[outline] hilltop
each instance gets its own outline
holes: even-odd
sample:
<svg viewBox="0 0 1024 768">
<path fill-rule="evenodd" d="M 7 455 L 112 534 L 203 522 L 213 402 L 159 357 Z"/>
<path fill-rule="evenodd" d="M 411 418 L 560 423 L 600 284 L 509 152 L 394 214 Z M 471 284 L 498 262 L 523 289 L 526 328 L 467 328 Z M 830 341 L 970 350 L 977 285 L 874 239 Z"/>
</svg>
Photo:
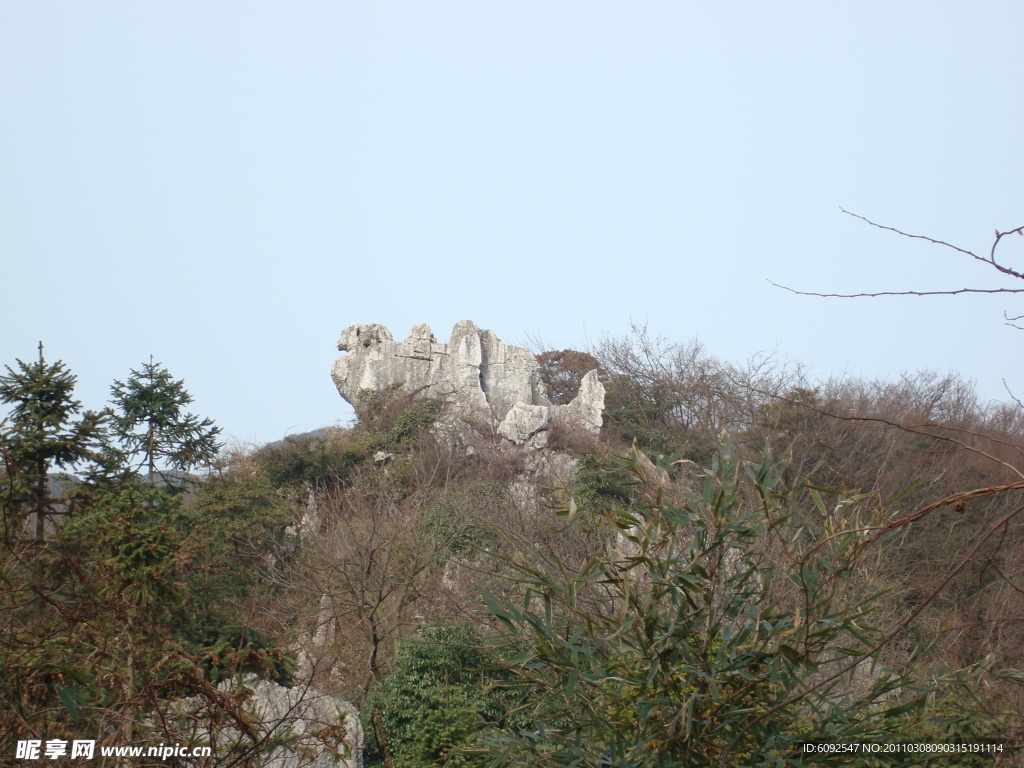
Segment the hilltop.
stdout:
<svg viewBox="0 0 1024 768">
<path fill-rule="evenodd" d="M 382 325 L 356 325 L 343 332 L 333 381 L 358 412 L 354 426 L 325 428 L 219 458 L 189 497 L 131 474 L 94 472 L 38 497 L 25 490 L 13 451 L 5 448 L 5 668 L 17 670 L 3 726 L 12 733 L 74 736 L 84 722 L 107 743 L 181 740 L 218 747 L 203 765 L 221 765 L 228 751 L 245 765 L 599 764 L 601 760 L 681 760 L 686 764 L 805 764 L 804 741 L 960 743 L 995 737 L 1005 750 L 1020 733 L 1024 538 L 1020 521 L 1024 419 L 1018 404 L 981 403 L 963 378 L 924 373 L 891 382 L 812 380 L 778 362 L 737 367 L 697 346 L 652 339 L 644 330 L 582 350 L 527 352 L 463 320 L 444 344 L 422 325 L 398 343 Z M 56 502 L 70 509 L 66 526 L 36 541 L 11 522 Z M 991 765 L 992 752 L 961 755 L 948 765 Z"/>
</svg>

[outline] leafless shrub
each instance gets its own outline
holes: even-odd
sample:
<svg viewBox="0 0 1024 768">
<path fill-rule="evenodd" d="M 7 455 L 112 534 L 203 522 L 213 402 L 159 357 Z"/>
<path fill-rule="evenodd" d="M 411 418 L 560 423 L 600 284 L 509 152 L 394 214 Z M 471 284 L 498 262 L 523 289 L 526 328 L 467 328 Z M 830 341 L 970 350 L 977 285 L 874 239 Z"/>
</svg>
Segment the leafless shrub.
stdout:
<svg viewBox="0 0 1024 768">
<path fill-rule="evenodd" d="M 599 440 L 594 434 L 574 423 L 567 423 L 556 418 L 550 427 L 547 448 L 554 450 L 563 450 L 575 455 L 586 455 L 593 454 L 599 447 Z"/>
</svg>

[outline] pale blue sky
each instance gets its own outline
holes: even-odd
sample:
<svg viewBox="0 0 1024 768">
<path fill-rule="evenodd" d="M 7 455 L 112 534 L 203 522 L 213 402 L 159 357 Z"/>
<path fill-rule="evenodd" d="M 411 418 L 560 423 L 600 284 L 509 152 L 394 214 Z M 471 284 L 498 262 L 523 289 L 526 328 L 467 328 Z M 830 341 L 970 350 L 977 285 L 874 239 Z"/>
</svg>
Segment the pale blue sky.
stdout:
<svg viewBox="0 0 1024 768">
<path fill-rule="evenodd" d="M 839 212 L 839 205 L 884 223 L 985 251 L 995 230 L 1024 225 L 1023 5 L 1015 2 L 699 3 L 678 2 L 356 3 L 32 3 L 0 2 L 0 251 L 4 262 L 0 364 L 33 357 L 38 338 L 80 376 L 78 395 L 92 408 L 104 404 L 110 383 L 153 355 L 190 386 L 199 411 L 239 439 L 265 441 L 346 418 L 349 412 L 328 378 L 339 332 L 353 322 L 384 322 L 401 338 L 415 322 L 428 322 L 442 340 L 463 316 L 513 342 L 536 334 L 558 348 L 628 331 L 631 318 L 672 339 L 700 338 L 711 352 L 735 362 L 774 348 L 818 371 L 889 377 L 904 369 L 957 370 L 977 380 L 984 396 L 1001 397 L 1003 377 L 1023 391 L 1022 332 L 1003 327 L 1002 310 L 1024 315 L 1024 302 L 1014 296 L 844 301 L 793 297 L 766 281 L 825 291 L 1008 285 L 980 264 L 867 227 Z M 1024 265 L 1024 239 L 1008 244 L 1006 259 Z"/>
</svg>

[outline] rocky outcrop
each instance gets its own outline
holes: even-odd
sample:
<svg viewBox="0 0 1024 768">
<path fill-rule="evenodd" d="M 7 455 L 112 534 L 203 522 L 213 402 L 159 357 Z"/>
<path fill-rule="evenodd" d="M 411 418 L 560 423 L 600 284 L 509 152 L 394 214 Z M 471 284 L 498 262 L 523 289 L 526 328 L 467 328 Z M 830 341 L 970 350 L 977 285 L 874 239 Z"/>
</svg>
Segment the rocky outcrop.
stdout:
<svg viewBox="0 0 1024 768">
<path fill-rule="evenodd" d="M 363 768 L 364 736 L 358 713 L 351 704 L 307 686 L 285 687 L 270 681 L 250 675 L 221 681 L 217 689 L 240 703 L 246 722 L 245 731 L 239 728 L 236 720 L 216 707 L 211 708 L 204 698 L 194 697 L 180 701 L 171 714 L 175 720 L 191 724 L 193 729 L 180 734 L 183 739 L 196 744 L 213 744 L 217 755 L 237 754 L 252 750 L 248 765 L 257 765 L 261 768 Z"/>
<path fill-rule="evenodd" d="M 604 385 L 599 381 L 597 370 L 592 370 L 583 376 L 579 392 L 571 402 L 565 405 L 555 407 L 555 418 L 562 424 L 573 426 L 594 435 L 599 434 L 603 421 L 603 415 L 605 395 Z"/>
<path fill-rule="evenodd" d="M 551 408 L 547 406 L 516 403 L 508 412 L 498 427 L 498 434 L 519 446 L 534 438 L 549 429 L 552 422 Z"/>
<path fill-rule="evenodd" d="M 380 324 L 352 325 L 342 333 L 337 346 L 343 354 L 334 364 L 332 377 L 342 397 L 354 405 L 358 403 L 361 392 L 398 388 L 413 395 L 442 400 L 448 403 L 454 414 L 472 423 L 482 423 L 512 443 L 541 448 L 546 442 L 546 433 L 553 422 L 597 434 L 601 427 L 605 390 L 594 371 L 585 375 L 578 397 L 565 406 L 552 406 L 545 392 L 536 356 L 527 349 L 505 344 L 492 331 L 480 329 L 468 319 L 456 323 L 448 343 L 439 343 L 428 325 L 415 325 L 404 341 L 395 341 L 390 331 Z"/>
<path fill-rule="evenodd" d="M 348 353 L 336 360 L 332 376 L 339 391 L 346 400 L 355 405 L 362 390 L 380 391 L 397 386 L 410 393 L 448 401 L 468 415 L 493 417 L 495 427 L 516 403 L 549 406 L 534 355 L 525 349 L 504 344 L 492 332 L 479 329 L 471 321 L 463 320 L 456 324 L 448 343 L 439 343 L 425 323 L 415 326 L 404 341 L 396 342 L 387 328 L 381 325 L 354 325 L 344 331 L 338 343 L 338 350 Z"/>
</svg>

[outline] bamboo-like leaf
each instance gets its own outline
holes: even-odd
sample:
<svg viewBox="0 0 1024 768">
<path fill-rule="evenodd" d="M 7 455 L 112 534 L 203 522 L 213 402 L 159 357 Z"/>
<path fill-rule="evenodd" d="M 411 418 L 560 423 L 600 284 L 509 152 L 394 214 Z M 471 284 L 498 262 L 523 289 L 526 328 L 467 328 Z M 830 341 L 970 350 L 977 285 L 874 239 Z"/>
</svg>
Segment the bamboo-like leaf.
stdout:
<svg viewBox="0 0 1024 768">
<path fill-rule="evenodd" d="M 81 708 L 86 706 L 86 702 L 76 693 L 72 690 L 58 684 L 54 684 L 54 689 L 60 699 L 76 724 L 80 722 L 81 718 Z"/>
</svg>

